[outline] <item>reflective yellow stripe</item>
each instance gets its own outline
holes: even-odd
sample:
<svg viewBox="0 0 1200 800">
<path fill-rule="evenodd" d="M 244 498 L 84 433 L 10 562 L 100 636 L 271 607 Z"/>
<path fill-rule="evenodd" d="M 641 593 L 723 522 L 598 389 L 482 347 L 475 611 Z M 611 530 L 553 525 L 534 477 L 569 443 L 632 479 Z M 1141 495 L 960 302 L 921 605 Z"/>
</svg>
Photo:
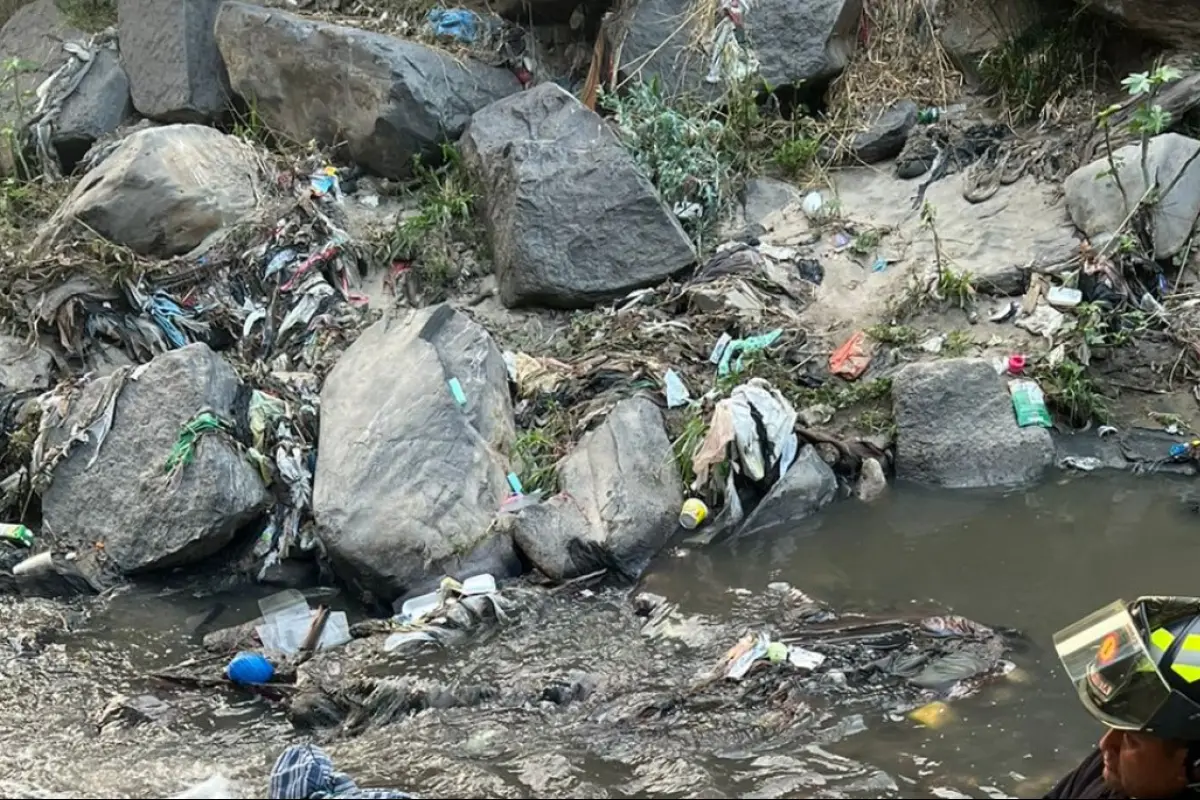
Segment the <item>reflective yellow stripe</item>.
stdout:
<svg viewBox="0 0 1200 800">
<path fill-rule="evenodd" d="M 1150 640 L 1152 645 L 1158 649 L 1164 652 L 1170 647 L 1173 642 L 1175 637 L 1171 632 L 1164 628 L 1158 628 L 1151 633 Z"/>
<path fill-rule="evenodd" d="M 1193 683 L 1200 679 L 1200 666 L 1176 663 L 1170 668 L 1184 680 L 1189 683 Z"/>
</svg>

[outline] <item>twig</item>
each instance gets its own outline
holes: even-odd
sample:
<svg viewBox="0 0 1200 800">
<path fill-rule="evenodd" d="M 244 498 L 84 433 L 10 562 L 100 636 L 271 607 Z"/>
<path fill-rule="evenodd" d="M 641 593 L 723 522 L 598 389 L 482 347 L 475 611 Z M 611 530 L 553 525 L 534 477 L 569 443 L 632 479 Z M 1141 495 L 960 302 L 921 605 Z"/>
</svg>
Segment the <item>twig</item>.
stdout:
<svg viewBox="0 0 1200 800">
<path fill-rule="evenodd" d="M 318 645 L 330 613 L 328 606 L 320 606 L 299 649 L 296 663 L 297 667 L 310 659 Z"/>
<path fill-rule="evenodd" d="M 593 572 L 569 579 L 556 586 L 547 592 L 551 594 L 556 593 L 565 588 L 595 579 L 604 575 L 608 571 L 607 568 L 602 568 Z"/>
</svg>

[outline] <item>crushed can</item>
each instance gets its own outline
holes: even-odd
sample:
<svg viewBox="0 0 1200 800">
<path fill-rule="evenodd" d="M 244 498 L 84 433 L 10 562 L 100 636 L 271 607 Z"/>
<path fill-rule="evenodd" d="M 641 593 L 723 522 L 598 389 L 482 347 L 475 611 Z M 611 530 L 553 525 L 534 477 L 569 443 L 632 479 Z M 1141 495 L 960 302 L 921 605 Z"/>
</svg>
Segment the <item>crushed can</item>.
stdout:
<svg viewBox="0 0 1200 800">
<path fill-rule="evenodd" d="M 707 517 L 709 512 L 705 503 L 701 500 L 697 498 L 689 498 L 683 503 L 679 517 L 679 522 L 680 526 L 688 530 L 693 530 L 700 526 Z"/>
</svg>

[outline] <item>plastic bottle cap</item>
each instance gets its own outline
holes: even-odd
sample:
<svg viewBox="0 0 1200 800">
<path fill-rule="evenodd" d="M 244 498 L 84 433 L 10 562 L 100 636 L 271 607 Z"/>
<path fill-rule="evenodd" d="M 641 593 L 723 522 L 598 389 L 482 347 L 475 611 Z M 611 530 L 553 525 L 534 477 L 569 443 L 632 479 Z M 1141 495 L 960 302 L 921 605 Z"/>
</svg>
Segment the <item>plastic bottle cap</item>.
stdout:
<svg viewBox="0 0 1200 800">
<path fill-rule="evenodd" d="M 1013 374 L 1019 374 L 1023 372 L 1026 366 L 1026 358 L 1022 355 L 1011 355 L 1008 360 L 1008 371 Z"/>
</svg>

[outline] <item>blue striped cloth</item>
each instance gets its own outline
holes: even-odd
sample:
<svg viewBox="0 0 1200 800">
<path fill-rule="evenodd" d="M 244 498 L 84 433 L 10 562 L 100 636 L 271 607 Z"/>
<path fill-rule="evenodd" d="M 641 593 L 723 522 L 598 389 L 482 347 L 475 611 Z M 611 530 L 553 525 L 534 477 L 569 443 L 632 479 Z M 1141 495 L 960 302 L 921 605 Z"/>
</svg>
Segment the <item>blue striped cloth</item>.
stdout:
<svg viewBox="0 0 1200 800">
<path fill-rule="evenodd" d="M 286 749 L 278 758 L 271 772 L 269 784 L 269 797 L 273 800 L 323 800 L 327 798 L 360 798 L 364 800 L 387 800 L 393 798 L 414 798 L 411 794 L 391 789 L 359 789 L 350 777 L 335 770 L 331 759 L 322 749 L 314 745 L 295 745 Z"/>
</svg>

